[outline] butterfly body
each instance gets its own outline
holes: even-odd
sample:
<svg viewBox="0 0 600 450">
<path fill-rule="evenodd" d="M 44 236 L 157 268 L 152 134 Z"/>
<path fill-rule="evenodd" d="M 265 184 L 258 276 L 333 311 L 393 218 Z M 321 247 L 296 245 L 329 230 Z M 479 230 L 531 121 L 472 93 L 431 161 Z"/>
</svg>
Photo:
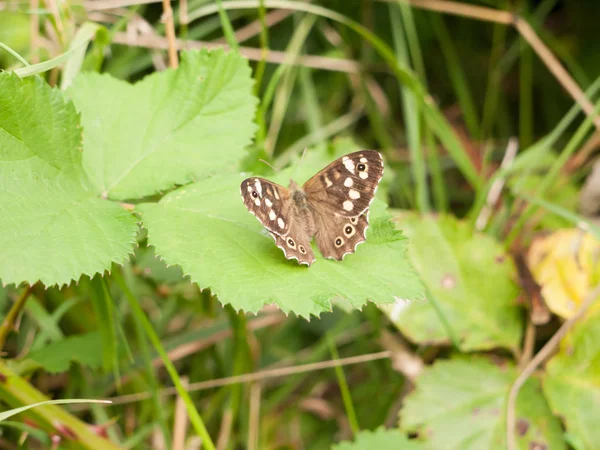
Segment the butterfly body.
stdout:
<svg viewBox="0 0 600 450">
<path fill-rule="evenodd" d="M 310 178 L 301 188 L 292 180 L 287 188 L 262 178 L 252 177 L 243 181 L 240 188 L 242 197 L 247 208 L 265 227 L 274 239 L 277 246 L 282 249 L 287 259 L 295 259 L 301 264 L 311 265 L 315 260 L 310 242 L 314 238 L 320 251 L 324 257 L 339 260 L 343 259 L 345 255 L 354 252 L 358 244 L 364 242 L 368 225 L 368 211 L 383 173 L 383 161 L 380 154 L 373 150 L 364 150 L 341 157 Z"/>
</svg>

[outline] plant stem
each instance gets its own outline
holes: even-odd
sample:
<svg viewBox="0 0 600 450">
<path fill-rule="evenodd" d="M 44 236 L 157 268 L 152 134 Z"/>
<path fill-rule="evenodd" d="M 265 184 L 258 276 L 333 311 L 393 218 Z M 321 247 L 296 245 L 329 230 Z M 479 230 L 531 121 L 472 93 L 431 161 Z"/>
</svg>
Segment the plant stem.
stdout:
<svg viewBox="0 0 600 450">
<path fill-rule="evenodd" d="M 23 308 L 27 299 L 31 293 L 33 289 L 34 285 L 30 285 L 23 291 L 21 295 L 13 305 L 0 326 L 0 350 L 2 350 L 8 335 L 13 329 L 14 331 L 14 326 L 19 314 Z"/>
</svg>

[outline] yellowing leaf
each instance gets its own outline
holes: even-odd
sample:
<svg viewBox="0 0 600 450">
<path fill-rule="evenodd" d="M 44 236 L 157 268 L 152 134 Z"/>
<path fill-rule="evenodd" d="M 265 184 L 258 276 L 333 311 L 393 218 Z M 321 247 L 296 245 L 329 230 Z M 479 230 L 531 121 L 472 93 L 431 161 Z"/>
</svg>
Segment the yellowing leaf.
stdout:
<svg viewBox="0 0 600 450">
<path fill-rule="evenodd" d="M 550 310 L 563 318 L 569 318 L 575 313 L 590 289 L 594 287 L 600 279 L 600 266 L 597 261 L 600 256 L 600 242 L 590 234 L 577 229 L 563 229 L 546 236 L 536 239 L 530 247 L 527 257 L 527 263 L 536 281 L 541 287 L 542 294 Z"/>
</svg>

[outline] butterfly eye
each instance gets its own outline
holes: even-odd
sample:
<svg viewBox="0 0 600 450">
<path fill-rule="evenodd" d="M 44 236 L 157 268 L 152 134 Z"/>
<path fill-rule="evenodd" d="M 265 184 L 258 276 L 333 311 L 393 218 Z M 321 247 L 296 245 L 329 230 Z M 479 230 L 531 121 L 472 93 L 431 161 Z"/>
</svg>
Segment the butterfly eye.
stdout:
<svg viewBox="0 0 600 450">
<path fill-rule="evenodd" d="M 357 165 L 358 172 L 359 171 L 365 171 L 366 167 L 364 164 L 361 163 Z"/>
<path fill-rule="evenodd" d="M 258 197 L 258 193 L 256 191 L 252 191 L 251 195 L 252 195 L 253 198 L 257 198 Z"/>
</svg>

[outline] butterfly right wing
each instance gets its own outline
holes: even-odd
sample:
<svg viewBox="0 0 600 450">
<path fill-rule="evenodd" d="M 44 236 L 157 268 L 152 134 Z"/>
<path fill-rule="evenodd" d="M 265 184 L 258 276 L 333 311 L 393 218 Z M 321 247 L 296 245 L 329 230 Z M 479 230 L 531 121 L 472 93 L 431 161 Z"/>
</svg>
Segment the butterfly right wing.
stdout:
<svg viewBox="0 0 600 450">
<path fill-rule="evenodd" d="M 308 266 L 315 262 L 314 254 L 310 245 L 311 237 L 307 235 L 305 231 L 296 223 L 292 222 L 290 231 L 287 236 L 281 236 L 271 233 L 271 236 L 274 238 L 276 246 L 283 251 L 286 259 L 296 259 L 299 264 L 304 264 Z"/>
<path fill-rule="evenodd" d="M 273 234 L 284 236 L 288 234 L 290 229 L 290 220 L 292 204 L 289 192 L 286 188 L 282 186 L 265 179 L 257 177 L 253 177 L 244 180 L 241 184 L 240 189 L 241 195 L 245 205 L 250 212 Z"/>
</svg>

